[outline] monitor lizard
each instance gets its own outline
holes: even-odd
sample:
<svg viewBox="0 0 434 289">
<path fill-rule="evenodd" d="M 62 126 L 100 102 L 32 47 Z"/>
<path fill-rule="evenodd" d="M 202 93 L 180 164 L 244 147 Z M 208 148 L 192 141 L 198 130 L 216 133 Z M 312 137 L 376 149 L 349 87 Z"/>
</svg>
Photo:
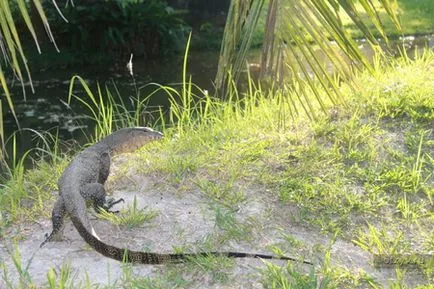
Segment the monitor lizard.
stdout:
<svg viewBox="0 0 434 289">
<path fill-rule="evenodd" d="M 46 238 L 40 247 L 51 241 L 58 241 L 62 240 L 64 224 L 64 217 L 68 214 L 81 237 L 95 250 L 105 256 L 119 261 L 146 264 L 181 263 L 190 257 L 207 256 L 225 256 L 235 258 L 247 257 L 251 258 L 274 259 L 290 260 L 297 261 L 296 258 L 281 256 L 235 252 L 210 252 L 167 254 L 136 251 L 109 245 L 101 241 L 92 226 L 87 215 L 87 203 L 91 203 L 97 212 L 102 208 L 109 211 L 112 206 L 124 200 L 106 199 L 104 184 L 108 177 L 110 168 L 110 157 L 117 154 L 134 151 L 152 140 L 160 139 L 163 135 L 159 132 L 146 127 L 133 127 L 118 130 L 95 144 L 85 149 L 75 157 L 64 171 L 58 182 L 59 196 L 54 205 L 52 212 L 52 234 L 46 234 Z M 313 264 L 308 261 L 301 261 L 306 264 Z"/>
</svg>

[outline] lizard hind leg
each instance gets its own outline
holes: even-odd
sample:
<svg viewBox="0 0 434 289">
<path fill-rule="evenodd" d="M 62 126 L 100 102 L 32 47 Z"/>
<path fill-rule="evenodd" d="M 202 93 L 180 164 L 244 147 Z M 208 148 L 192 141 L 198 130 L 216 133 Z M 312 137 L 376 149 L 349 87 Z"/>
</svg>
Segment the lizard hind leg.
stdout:
<svg viewBox="0 0 434 289">
<path fill-rule="evenodd" d="M 66 214 L 66 209 L 65 207 L 63 197 L 59 196 L 54 205 L 52 212 L 52 232 L 48 235 L 47 233 L 45 237 L 45 240 L 41 243 L 40 247 L 44 246 L 47 242 L 58 241 L 62 241 L 63 239 L 64 222 L 64 218 Z"/>
</svg>

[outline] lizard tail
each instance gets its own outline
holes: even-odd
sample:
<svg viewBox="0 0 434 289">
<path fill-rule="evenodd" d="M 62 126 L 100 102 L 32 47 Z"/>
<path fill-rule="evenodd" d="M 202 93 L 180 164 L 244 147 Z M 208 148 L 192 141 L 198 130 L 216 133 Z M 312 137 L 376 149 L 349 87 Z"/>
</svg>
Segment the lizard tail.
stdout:
<svg viewBox="0 0 434 289">
<path fill-rule="evenodd" d="M 80 218 L 71 215 L 71 219 L 74 225 L 81 236 L 91 247 L 101 254 L 105 256 L 116 260 L 130 263 L 153 264 L 180 263 L 184 262 L 189 258 L 204 256 L 223 256 L 233 258 L 250 258 L 271 259 L 275 259 L 297 261 L 301 261 L 295 258 L 283 256 L 275 256 L 263 254 L 258 254 L 235 252 L 207 252 L 191 253 L 169 254 L 164 254 L 148 252 L 133 251 L 128 249 L 115 247 L 104 243 L 89 232 L 82 223 Z M 306 264 L 313 265 L 311 262 L 303 260 L 302 263 Z"/>
</svg>

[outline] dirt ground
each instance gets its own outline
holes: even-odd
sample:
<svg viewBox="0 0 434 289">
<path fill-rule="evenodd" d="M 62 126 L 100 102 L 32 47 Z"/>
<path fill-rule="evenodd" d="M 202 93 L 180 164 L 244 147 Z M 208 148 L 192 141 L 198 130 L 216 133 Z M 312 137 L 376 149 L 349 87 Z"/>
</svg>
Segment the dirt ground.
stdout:
<svg viewBox="0 0 434 289">
<path fill-rule="evenodd" d="M 173 187 L 165 185 L 156 176 L 147 176 L 130 170 L 124 177 L 108 182 L 109 190 L 115 198 L 123 197 L 126 202 L 117 206 L 120 209 L 130 204 L 137 198 L 138 208 L 146 207 L 158 211 L 157 217 L 139 228 L 127 229 L 116 226 L 107 221 L 97 219 L 92 209 L 88 210 L 95 229 L 102 240 L 110 244 L 137 250 L 151 250 L 155 252 L 173 252 L 173 247 L 189 245 L 193 248 L 209 234 L 219 232 L 215 220 L 215 213 L 208 198 L 202 195 L 199 190 L 181 194 Z M 0 258 L 4 261 L 10 278 L 16 281 L 17 275 L 7 248 L 12 249 L 11 236 L 23 236 L 17 244 L 24 266 L 29 265 L 28 270 L 34 284 L 42 288 L 46 287 L 48 269 L 53 268 L 59 273 L 61 265 L 65 263 L 71 266 L 75 281 L 84 280 L 88 276 L 92 283 L 101 285 L 112 284 L 122 276 L 123 264 L 107 258 L 94 251 L 84 242 L 68 219 L 66 220 L 65 241 L 49 243 L 44 248 L 39 248 L 45 234 L 51 231 L 51 221 L 46 217 L 36 223 L 18 225 L 10 229 L 9 238 L 0 241 Z M 303 243 L 309 250 L 318 245 L 328 247 L 331 237 L 311 228 L 306 224 L 297 223 L 292 216 L 295 212 L 275 199 L 261 188 L 248 190 L 247 200 L 240 205 L 236 214 L 237 220 L 243 221 L 253 217 L 258 227 L 253 228 L 252 238 L 247 241 L 228 241 L 225 246 L 217 249 L 223 251 L 253 252 L 271 254 L 268 246 L 282 241 L 281 232 L 290 235 Z M 332 264 L 348 268 L 352 272 L 363 270 L 387 288 L 388 280 L 395 278 L 395 268 L 375 269 L 372 265 L 372 256 L 349 241 L 339 239 L 332 245 Z M 235 265 L 229 275 L 229 281 L 222 283 L 213 281 L 208 274 L 191 274 L 186 278 L 196 281 L 188 288 L 262 288 L 261 279 L 258 269 L 267 266 L 259 259 L 237 259 Z M 165 274 L 167 266 L 177 266 L 182 272 L 183 265 L 133 265 L 134 276 L 155 277 Z M 419 284 L 421 278 L 416 271 L 407 270 L 406 277 L 408 285 Z M 7 288 L 1 271 L 0 288 Z M 286 261 L 272 260 L 274 264 L 284 266 Z M 321 256 L 313 260 L 318 265 L 321 261 Z M 303 265 L 304 269 L 309 270 L 309 265 Z"/>
</svg>

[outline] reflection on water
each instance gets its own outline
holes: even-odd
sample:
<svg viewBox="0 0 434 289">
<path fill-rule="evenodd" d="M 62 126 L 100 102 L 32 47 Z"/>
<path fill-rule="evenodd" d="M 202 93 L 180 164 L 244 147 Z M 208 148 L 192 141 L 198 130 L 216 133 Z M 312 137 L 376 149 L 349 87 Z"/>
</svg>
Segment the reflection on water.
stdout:
<svg viewBox="0 0 434 289">
<path fill-rule="evenodd" d="M 22 101 L 22 88 L 17 84 L 11 89 L 15 102 L 17 115 L 22 127 L 40 130 L 58 129 L 62 139 L 74 137 L 74 131 L 81 127 L 77 124 L 87 125 L 84 108 L 76 100 L 69 108 L 66 104 L 70 80 L 72 76 L 79 75 L 88 81 L 95 93 L 98 82 L 103 89 L 106 85 L 113 94 L 118 93 L 127 102 L 139 94 L 144 97 L 154 90 L 156 86 L 147 86 L 148 83 L 153 82 L 165 85 L 180 83 L 182 79 L 182 68 L 183 56 L 180 52 L 180 55 L 169 59 L 162 59 L 151 61 L 144 61 L 137 58 L 133 59 L 134 69 L 134 80 L 128 73 L 126 67 L 109 70 L 95 70 L 91 67 L 80 67 L 53 71 L 51 70 L 32 74 L 36 93 L 31 95 L 29 88 L 26 102 Z M 188 73 L 192 75 L 193 82 L 203 89 L 213 91 L 212 81 L 217 70 L 218 52 L 204 52 L 192 51 L 188 60 Z M 404 43 L 410 56 L 417 50 L 427 46 L 434 47 L 434 37 L 432 36 L 406 37 Z M 163 93 L 159 93 L 152 96 L 149 100 L 149 105 L 153 107 L 158 106 L 168 107 L 168 97 Z M 7 136 L 17 128 L 12 117 L 9 113 L 5 120 L 5 132 Z M 363 40 L 359 40 L 359 46 L 368 57 L 372 58 L 373 53 L 368 44 Z M 260 50 L 251 52 L 250 58 L 251 62 L 258 62 Z M 76 91 L 79 95 L 83 89 L 77 84 Z M 401 39 L 397 40 L 395 46 L 402 43 Z M 124 59 L 126 64 L 129 59 Z"/>
</svg>

